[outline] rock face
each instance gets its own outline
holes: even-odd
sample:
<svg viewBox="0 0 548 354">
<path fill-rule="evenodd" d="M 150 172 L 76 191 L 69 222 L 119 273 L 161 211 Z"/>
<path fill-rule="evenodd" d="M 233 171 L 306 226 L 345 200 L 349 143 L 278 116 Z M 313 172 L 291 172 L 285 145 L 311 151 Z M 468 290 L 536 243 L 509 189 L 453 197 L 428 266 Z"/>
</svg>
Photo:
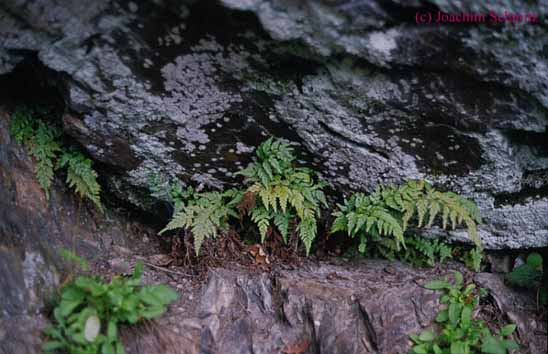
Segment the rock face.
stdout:
<svg viewBox="0 0 548 354">
<path fill-rule="evenodd" d="M 272 273 L 249 272 L 244 270 L 215 269 L 210 271 L 209 279 L 200 292 L 194 312 L 169 314 L 160 320 L 152 335 L 131 336 L 129 341 L 132 352 L 138 348 L 140 353 L 198 354 L 229 353 L 246 354 L 295 353 L 364 354 L 369 353 L 402 354 L 409 352 L 411 343 L 408 335 L 430 327 L 439 307 L 439 293 L 422 288 L 423 283 L 450 273 L 449 271 L 414 269 L 397 262 L 370 261 L 362 263 L 316 264 L 301 265 L 298 270 L 279 270 Z M 483 318 L 495 314 L 499 321 L 507 321 L 506 316 L 518 325 L 518 334 L 523 353 L 542 354 L 546 352 L 547 334 L 546 324 L 535 312 L 535 302 L 532 295 L 520 294 L 506 288 L 499 276 L 482 272 L 476 276 L 476 281 L 491 291 L 494 305 L 482 305 L 483 309 L 478 315 Z"/>
<path fill-rule="evenodd" d="M 0 6 L 0 74 L 12 73 L 17 64 L 24 72 L 37 62 L 50 70 L 50 82 L 60 91 L 66 104 L 65 130 L 80 142 L 103 167 L 109 189 L 142 209 L 151 207 L 142 189 L 152 171 L 213 189 L 239 182 L 232 174 L 250 161 L 253 148 L 270 134 L 295 142 L 304 163 L 317 168 L 336 191 L 371 190 L 378 183 L 400 182 L 409 178 L 424 178 L 474 199 L 480 206 L 486 221 L 480 233 L 486 248 L 519 248 L 548 246 L 548 148 L 547 144 L 548 74 L 545 49 L 548 42 L 545 20 L 548 8 L 543 2 L 517 2 L 511 6 L 498 0 L 475 3 L 455 1 L 308 1 L 257 0 L 116 2 L 108 0 L 85 2 L 50 0 L 26 1 L 4 0 Z M 489 11 L 539 15 L 540 23 L 470 23 L 466 24 L 416 23 L 417 13 L 436 16 L 437 12 L 486 14 L 485 22 L 490 22 Z M 450 236 L 463 239 L 464 232 L 453 232 Z"/>
<path fill-rule="evenodd" d="M 95 261 L 105 258 L 118 247 L 133 247 L 135 237 L 142 244 L 142 233 L 135 232 L 134 224 L 123 219 L 109 216 L 102 217 L 99 224 L 94 214 L 81 205 L 59 185 L 53 187 L 49 202 L 34 175 L 33 163 L 23 148 L 10 139 L 7 128 L 8 122 L 7 115 L 0 107 L 0 286 L 0 354 L 32 354 L 40 352 L 41 330 L 46 322 L 44 314 L 60 283 L 68 273 L 59 254 L 60 249 L 74 250 Z"/>
<path fill-rule="evenodd" d="M 449 269 L 418 269 L 396 262 L 372 261 L 363 262 L 306 263 L 294 268 L 275 268 L 270 273 L 233 268 L 210 270 L 208 280 L 194 291 L 188 279 L 174 278 L 172 274 L 146 269 L 144 278 L 148 282 L 168 282 L 181 291 L 181 298 L 158 323 L 122 331 L 128 354 L 162 353 L 167 354 L 245 353 L 266 354 L 283 352 L 287 354 L 336 353 L 406 353 L 410 345 L 408 335 L 430 326 L 439 306 L 439 294 L 421 287 L 426 282 L 451 273 Z M 0 354 L 40 354 L 41 330 L 47 323 L 46 312 L 55 290 L 68 274 L 59 255 L 60 248 L 73 249 L 94 263 L 104 265 L 115 273 L 123 270 L 119 265 L 134 262 L 135 257 L 158 251 L 146 229 L 114 213 L 97 217 L 92 211 L 77 203 L 58 181 L 52 188 L 50 200 L 46 199 L 34 176 L 32 163 L 22 147 L 11 140 L 7 130 L 9 116 L 0 108 L 0 249 Z M 507 317 L 518 325 L 520 343 L 532 354 L 546 353 L 547 333 L 546 324 L 535 311 L 535 298 L 514 292 L 505 287 L 499 276 L 485 273 L 476 276 L 475 282 L 491 290 L 496 314 L 501 318 Z"/>
</svg>

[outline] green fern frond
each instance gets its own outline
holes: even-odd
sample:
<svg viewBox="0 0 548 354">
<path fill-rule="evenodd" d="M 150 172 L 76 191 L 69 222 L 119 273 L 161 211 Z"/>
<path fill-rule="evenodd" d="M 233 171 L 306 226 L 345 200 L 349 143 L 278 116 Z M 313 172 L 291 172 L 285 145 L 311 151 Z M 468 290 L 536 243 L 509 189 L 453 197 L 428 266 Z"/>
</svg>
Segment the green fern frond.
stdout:
<svg viewBox="0 0 548 354">
<path fill-rule="evenodd" d="M 288 213 L 276 213 L 274 216 L 274 223 L 280 232 L 285 243 L 287 244 L 288 240 L 289 226 L 290 220 L 292 216 Z"/>
<path fill-rule="evenodd" d="M 254 193 L 257 202 L 249 212 L 252 220 L 258 227 L 262 242 L 265 238 L 269 227 L 273 224 L 277 227 L 286 243 L 288 234 L 289 222 L 296 217 L 298 234 L 306 249 L 309 254 L 312 243 L 316 236 L 316 221 L 320 214 L 321 207 L 327 205 L 326 199 L 322 189 L 327 184 L 318 180 L 311 169 L 294 167 L 293 162 L 295 158 L 292 147 L 280 140 L 275 140 L 271 138 L 261 144 L 256 151 L 257 161 L 238 174 L 244 175 L 251 184 L 245 193 Z"/>
<path fill-rule="evenodd" d="M 66 149 L 61 143 L 61 131 L 39 119 L 33 118 L 34 110 L 19 107 L 12 115 L 10 125 L 10 133 L 18 142 L 26 145 L 30 154 L 35 159 L 35 174 L 38 181 L 45 193 L 47 199 L 49 199 L 49 191 L 55 174 L 55 170 L 61 168 L 67 168 L 67 183 L 80 197 L 89 199 L 102 211 L 100 196 L 101 189 L 97 181 L 97 173 L 91 168 L 91 160 L 80 153 Z"/>
<path fill-rule="evenodd" d="M 82 198 L 86 198 L 92 201 L 100 211 L 103 211 L 102 204 L 100 198 L 101 188 L 97 181 L 98 176 L 92 167 L 92 161 L 81 153 L 76 151 L 67 151 L 62 154 L 58 163 L 58 167 L 62 168 L 66 167 L 67 171 L 67 177 L 66 181 L 70 188 L 73 188 L 78 196 Z"/>
<path fill-rule="evenodd" d="M 194 238 L 194 249 L 197 255 L 199 255 L 201 247 L 204 241 L 209 238 L 215 238 L 220 231 L 225 231 L 229 228 L 228 221 L 231 217 L 238 217 L 236 207 L 242 198 L 242 192 L 231 189 L 222 193 L 218 192 L 210 192 L 196 193 L 193 191 L 186 196 L 191 199 L 186 200 L 179 210 L 175 212 L 171 220 L 160 232 L 160 235 L 170 230 L 181 229 L 185 229 L 191 232 Z"/>
<path fill-rule="evenodd" d="M 332 214 L 336 217 L 330 232 L 345 231 L 351 237 L 360 236 L 361 239 L 368 236 L 375 238 L 382 237 L 391 237 L 395 242 L 395 249 L 399 250 L 400 245 L 406 248 L 404 233 L 412 220 L 416 220 L 418 227 L 425 225 L 431 227 L 441 212 L 442 228 L 446 229 L 450 221 L 452 229 L 461 224 L 466 225 L 470 239 L 480 248 L 480 242 L 477 232 L 476 222 L 481 222 L 478 210 L 474 203 L 454 193 L 438 191 L 424 181 L 409 181 L 401 186 L 380 186 L 371 194 L 356 193 Z M 428 257 L 431 253 L 429 249 L 423 247 L 422 251 Z M 422 246 L 435 247 L 437 246 L 428 244 Z M 360 247 L 365 243 L 360 242 Z"/>
<path fill-rule="evenodd" d="M 258 227 L 261 239 L 261 242 L 264 242 L 270 225 L 270 220 L 272 217 L 271 213 L 265 208 L 256 207 L 251 210 L 251 219 Z"/>
<path fill-rule="evenodd" d="M 25 108 L 19 108 L 11 115 L 10 124 L 9 128 L 10 134 L 19 144 L 26 144 L 31 139 L 34 134 L 35 128 L 35 121 L 32 117 L 32 112 Z"/>
<path fill-rule="evenodd" d="M 316 236 L 317 232 L 317 228 L 316 219 L 312 217 L 307 217 L 302 219 L 299 224 L 297 228 L 298 233 L 300 238 L 305 246 L 306 254 L 309 255 L 311 248 L 313 242 Z"/>
<path fill-rule="evenodd" d="M 55 129 L 46 125 L 45 123 L 38 121 L 37 128 L 30 140 L 29 145 L 29 152 L 34 157 L 36 162 L 35 169 L 36 176 L 46 195 L 49 200 L 49 190 L 54 177 L 55 164 L 54 163 L 58 153 L 61 152 L 61 147 L 57 141 L 60 133 Z"/>
</svg>

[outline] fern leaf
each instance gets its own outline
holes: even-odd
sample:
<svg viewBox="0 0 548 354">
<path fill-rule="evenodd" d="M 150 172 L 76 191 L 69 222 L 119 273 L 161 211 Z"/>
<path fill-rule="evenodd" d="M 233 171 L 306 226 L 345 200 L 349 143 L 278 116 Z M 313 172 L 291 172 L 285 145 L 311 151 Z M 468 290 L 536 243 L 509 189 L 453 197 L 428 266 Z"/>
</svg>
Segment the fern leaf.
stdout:
<svg viewBox="0 0 548 354">
<path fill-rule="evenodd" d="M 298 230 L 299 236 L 305 246 L 306 254 L 309 255 L 311 249 L 312 243 L 316 236 L 317 230 L 316 220 L 312 217 L 308 217 L 301 220 L 298 226 Z"/>
<path fill-rule="evenodd" d="M 262 208 L 256 208 L 251 211 L 251 219 L 258 227 L 261 238 L 261 242 L 264 242 L 270 225 L 270 213 L 266 209 Z"/>
<path fill-rule="evenodd" d="M 67 184 L 82 198 L 86 198 L 92 201 L 101 212 L 103 210 L 100 198 L 101 188 L 97 181 L 98 174 L 92 169 L 92 161 L 82 154 L 74 151 L 69 152 L 64 152 L 59 161 L 58 166 L 67 168 Z"/>
<path fill-rule="evenodd" d="M 289 224 L 290 219 L 290 215 L 285 213 L 276 213 L 274 216 L 274 223 L 280 232 L 285 243 L 287 244 L 288 240 Z"/>
<path fill-rule="evenodd" d="M 290 193 L 290 191 L 288 187 L 284 186 L 277 186 L 275 192 L 275 194 L 279 201 L 281 209 L 283 213 L 286 213 L 288 201 Z"/>
<path fill-rule="evenodd" d="M 438 201 L 430 201 L 429 212 L 429 219 L 427 225 L 427 227 L 431 227 L 436 217 L 440 211 L 441 209 L 440 205 Z"/>
<path fill-rule="evenodd" d="M 11 116 L 9 130 L 12 137 L 20 144 L 27 143 L 31 139 L 34 134 L 34 122 L 30 111 L 26 109 L 22 108 L 17 108 Z"/>
<path fill-rule="evenodd" d="M 289 199 L 289 201 L 291 205 L 295 210 L 297 214 L 301 220 L 303 218 L 304 210 L 304 196 L 300 193 L 294 193 L 296 192 L 292 193 Z"/>
<path fill-rule="evenodd" d="M 60 146 L 56 140 L 59 134 L 55 129 L 48 126 L 39 120 L 35 134 L 30 138 L 30 152 L 36 161 L 35 173 L 38 180 L 45 192 L 48 199 L 49 199 L 49 191 L 54 175 L 54 161 L 61 150 Z"/>
</svg>

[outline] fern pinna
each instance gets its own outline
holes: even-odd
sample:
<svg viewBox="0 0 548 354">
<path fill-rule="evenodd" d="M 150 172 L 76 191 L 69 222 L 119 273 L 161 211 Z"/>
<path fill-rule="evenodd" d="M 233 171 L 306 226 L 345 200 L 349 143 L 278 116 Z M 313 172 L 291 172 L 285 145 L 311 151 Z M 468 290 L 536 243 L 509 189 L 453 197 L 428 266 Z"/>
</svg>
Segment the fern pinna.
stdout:
<svg viewBox="0 0 548 354">
<path fill-rule="evenodd" d="M 467 226 L 469 235 L 473 242 L 480 248 L 480 241 L 477 235 L 477 225 L 481 220 L 478 209 L 474 203 L 452 192 L 440 192 L 424 181 L 409 181 L 401 186 L 379 186 L 372 194 L 356 193 L 343 203 L 338 205 L 338 210 L 333 213 L 335 219 L 330 232 L 345 231 L 350 237 L 360 237 L 359 252 L 365 252 L 367 241 L 382 242 L 398 251 L 405 246 L 404 234 L 411 220 L 416 220 L 418 228 L 424 226 L 430 227 L 435 222 L 437 217 L 441 215 L 442 227 L 446 229 L 449 223 L 454 230 L 459 223 Z"/>
<path fill-rule="evenodd" d="M 223 192 L 207 192 L 197 193 L 193 191 L 189 193 L 182 192 L 179 196 L 184 196 L 188 199 L 177 199 L 179 203 L 170 222 L 166 226 L 160 233 L 161 234 L 169 230 L 180 229 L 185 229 L 190 231 L 194 239 L 194 246 L 196 254 L 199 255 L 202 244 L 208 238 L 215 238 L 220 231 L 227 231 L 229 227 L 228 221 L 230 217 L 239 217 L 235 207 L 240 203 L 242 196 L 241 192 L 235 189 L 231 189 Z"/>
<path fill-rule="evenodd" d="M 317 234 L 317 220 L 320 216 L 320 210 L 322 206 L 327 207 L 326 199 L 322 190 L 326 184 L 316 178 L 313 171 L 307 168 L 293 166 L 295 156 L 291 147 L 282 141 L 270 138 L 259 146 L 256 152 L 257 161 L 238 173 L 244 176 L 250 185 L 246 191 L 247 199 L 252 199 L 254 202 L 242 210 L 249 213 L 253 222 L 258 226 L 262 242 L 266 237 L 269 228 L 274 224 L 286 242 L 288 237 L 290 220 L 298 221 L 296 230 L 305 247 L 307 255 Z"/>
</svg>

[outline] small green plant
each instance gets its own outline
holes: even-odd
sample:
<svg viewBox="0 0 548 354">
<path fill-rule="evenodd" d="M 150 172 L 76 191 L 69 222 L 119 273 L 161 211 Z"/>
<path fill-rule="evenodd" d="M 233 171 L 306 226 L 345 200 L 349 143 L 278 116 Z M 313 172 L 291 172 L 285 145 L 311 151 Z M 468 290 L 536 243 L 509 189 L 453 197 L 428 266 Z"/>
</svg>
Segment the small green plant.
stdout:
<svg viewBox="0 0 548 354">
<path fill-rule="evenodd" d="M 468 268 L 476 272 L 480 272 L 481 266 L 483 259 L 483 253 L 480 247 L 475 247 L 464 253 L 463 257 L 462 255 L 462 260 Z"/>
<path fill-rule="evenodd" d="M 80 198 L 87 198 L 93 202 L 102 211 L 102 205 L 100 199 L 101 188 L 97 181 L 98 174 L 93 170 L 91 160 L 82 154 L 81 152 L 72 150 L 73 151 L 64 151 L 58 161 L 58 168 L 66 168 L 67 177 L 66 182 L 71 189 L 72 187 Z"/>
<path fill-rule="evenodd" d="M 493 334 L 484 321 L 474 318 L 480 297 L 486 295 L 486 291 L 482 289 L 477 289 L 474 283 L 463 285 L 463 277 L 461 273 L 455 271 L 454 275 L 455 281 L 453 285 L 447 279 L 430 281 L 424 287 L 433 290 L 441 290 L 446 293 L 439 300 L 444 307 L 437 315 L 435 320 L 442 329 L 437 335 L 433 330 L 426 330 L 418 335 L 410 335 L 414 345 L 409 353 L 414 354 L 463 354 L 468 353 L 505 354 L 514 349 L 519 349 L 518 344 L 514 341 L 506 338 L 515 331 L 516 325 L 512 324 L 504 326 Z"/>
<path fill-rule="evenodd" d="M 528 255 L 525 263 L 516 267 L 509 273 L 507 273 L 505 277 L 508 284 L 514 287 L 529 289 L 533 289 L 537 291 L 538 304 L 543 305 L 548 304 L 548 284 L 542 284 L 543 274 L 543 258 L 539 253 L 533 252 Z"/>
<path fill-rule="evenodd" d="M 141 286 L 142 264 L 137 264 L 132 276 L 128 278 L 120 277 L 114 277 L 110 283 L 106 283 L 98 276 L 81 276 L 65 286 L 62 290 L 60 301 L 53 311 L 53 325 L 45 330 L 47 340 L 43 348 L 45 353 L 56 353 L 65 352 L 73 354 L 121 354 L 125 352 L 122 344 L 118 336 L 118 328 L 120 324 L 133 324 L 146 319 L 150 319 L 160 316 L 166 311 L 167 305 L 178 299 L 178 294 L 165 285 L 157 285 Z"/>
<path fill-rule="evenodd" d="M 56 170 L 61 169 L 66 169 L 67 177 L 66 183 L 81 197 L 89 199 L 102 211 L 102 205 L 100 199 L 101 188 L 97 181 L 97 174 L 92 168 L 92 161 L 77 150 L 65 148 L 60 140 L 62 135 L 59 129 L 49 125 L 43 120 L 33 117 L 38 113 L 28 108 L 19 108 L 12 114 L 10 124 L 10 133 L 18 143 L 24 144 L 35 161 L 35 174 L 48 199 L 50 189 Z"/>
<path fill-rule="evenodd" d="M 167 202 L 173 207 L 173 214 L 177 213 L 184 206 L 186 201 L 195 200 L 196 191 L 191 186 L 185 187 L 176 179 L 170 181 L 157 174 L 150 174 L 148 183 L 151 197 Z"/>
<path fill-rule="evenodd" d="M 172 196 L 175 203 L 175 209 L 171 220 L 160 233 L 161 234 L 169 230 L 180 229 L 185 229 L 190 231 L 194 238 L 194 246 L 196 254 L 199 255 L 201 247 L 206 238 L 215 238 L 220 231 L 227 231 L 229 227 L 228 221 L 230 217 L 238 217 L 237 206 L 241 202 L 242 195 L 240 191 L 232 189 L 222 192 L 207 192 L 197 193 L 190 186 L 187 190 L 171 188 Z"/>
<path fill-rule="evenodd" d="M 291 222 L 295 220 L 297 232 L 306 249 L 308 255 L 317 233 L 317 220 L 320 216 L 322 206 L 327 207 L 326 199 L 322 189 L 327 185 L 323 181 L 319 181 L 311 169 L 293 166 L 295 158 L 292 147 L 282 141 L 270 138 L 261 144 L 256 151 L 257 161 L 238 173 L 246 177 L 246 182 L 250 184 L 245 193 L 240 209 L 251 216 L 251 220 L 258 226 L 262 243 L 266 238 L 269 228 L 275 225 L 286 243 L 287 241 Z"/>
<path fill-rule="evenodd" d="M 401 250 L 397 255 L 397 258 L 410 263 L 416 266 L 421 267 L 427 266 L 432 268 L 436 263 L 443 264 L 445 261 L 453 258 L 453 248 L 448 244 L 437 239 L 429 239 L 418 237 L 411 237 L 406 239 L 406 248 Z"/>
<path fill-rule="evenodd" d="M 474 271 L 479 271 L 483 255 L 482 250 L 476 247 L 469 250 L 464 249 L 464 247 L 451 245 L 438 239 L 431 239 L 418 236 L 410 236 L 405 239 L 405 247 L 396 251 L 392 240 L 381 239 L 377 242 L 372 242 L 371 244 L 362 255 L 369 257 L 379 257 L 391 260 L 398 259 L 418 267 L 432 267 L 438 264 L 442 264 L 446 261 L 452 259 L 458 259 L 465 263 L 467 267 Z M 350 252 L 349 256 L 353 256 Z"/>
<path fill-rule="evenodd" d="M 332 214 L 336 218 L 332 226 L 331 232 L 344 231 L 352 238 L 359 237 L 358 251 L 364 254 L 368 242 L 381 243 L 386 247 L 399 251 L 401 247 L 405 247 L 404 233 L 407 229 L 410 221 L 416 219 L 418 227 L 431 227 L 438 217 L 441 216 L 441 225 L 445 230 L 449 225 L 454 229 L 459 223 L 467 226 L 469 235 L 477 247 L 481 247 L 477 232 L 477 225 L 481 220 L 478 209 L 474 203 L 452 192 L 442 192 L 437 190 L 424 181 L 409 181 L 401 186 L 380 186 L 371 194 L 356 193 L 343 203 L 338 205 L 338 210 Z"/>
</svg>

